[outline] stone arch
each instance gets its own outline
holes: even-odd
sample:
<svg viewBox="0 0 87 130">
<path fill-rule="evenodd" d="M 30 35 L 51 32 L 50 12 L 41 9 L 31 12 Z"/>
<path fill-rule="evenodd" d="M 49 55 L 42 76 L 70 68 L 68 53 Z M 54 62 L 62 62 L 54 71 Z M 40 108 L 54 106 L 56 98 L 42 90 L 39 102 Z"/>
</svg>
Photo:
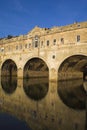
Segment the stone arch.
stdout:
<svg viewBox="0 0 87 130">
<path fill-rule="evenodd" d="M 57 77 L 57 72 L 56 67 L 51 67 L 53 68 L 50 68 L 49 76 L 49 80 L 52 81 L 57 81 L 58 80 Z"/>
<path fill-rule="evenodd" d="M 78 54 L 76 55 L 72 55 L 67 57 L 63 60 L 59 66 L 58 71 L 58 78 L 59 80 L 74 79 L 81 78 L 85 79 L 85 78 L 87 75 L 87 56 L 86 55 Z"/>
<path fill-rule="evenodd" d="M 11 76 L 9 77 L 13 76 L 17 77 L 17 66 L 15 62 L 11 59 L 7 59 L 2 63 L 1 70 L 1 76 Z"/>
<path fill-rule="evenodd" d="M 25 78 L 29 78 L 34 77 L 32 78 L 37 77 L 49 77 L 49 68 L 46 62 L 44 62 L 46 61 L 41 58 L 37 57 L 32 57 L 34 58 L 30 58 L 26 63 L 24 66 L 23 73 L 23 77 Z"/>
</svg>

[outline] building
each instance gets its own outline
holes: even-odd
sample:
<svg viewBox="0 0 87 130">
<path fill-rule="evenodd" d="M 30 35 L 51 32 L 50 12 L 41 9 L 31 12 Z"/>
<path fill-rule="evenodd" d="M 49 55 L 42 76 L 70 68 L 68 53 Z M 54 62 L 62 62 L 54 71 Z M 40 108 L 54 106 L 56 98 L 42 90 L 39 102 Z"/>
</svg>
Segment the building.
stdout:
<svg viewBox="0 0 87 130">
<path fill-rule="evenodd" d="M 76 23 L 64 26 L 59 27 L 45 28 L 41 28 L 37 26 L 31 30 L 28 34 L 15 37 L 9 37 L 2 39 L 0 39 L 0 75 L 3 76 L 16 76 L 20 78 L 27 77 L 27 78 L 32 77 L 49 77 L 49 80 L 58 80 L 70 79 L 75 78 L 73 79 L 80 78 L 85 78 L 87 74 L 87 22 L 82 22 L 80 23 L 76 22 Z"/>
</svg>

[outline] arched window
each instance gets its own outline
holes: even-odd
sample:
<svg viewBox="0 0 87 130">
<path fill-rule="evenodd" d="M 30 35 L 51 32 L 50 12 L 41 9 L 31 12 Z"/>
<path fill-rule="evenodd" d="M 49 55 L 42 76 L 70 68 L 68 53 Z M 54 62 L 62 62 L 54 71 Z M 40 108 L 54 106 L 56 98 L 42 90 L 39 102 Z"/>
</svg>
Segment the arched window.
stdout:
<svg viewBox="0 0 87 130">
<path fill-rule="evenodd" d="M 39 45 L 39 38 L 36 34 L 33 40 L 33 45 L 36 49 Z"/>
<path fill-rule="evenodd" d="M 61 38 L 61 43 L 64 44 L 64 38 Z"/>
</svg>

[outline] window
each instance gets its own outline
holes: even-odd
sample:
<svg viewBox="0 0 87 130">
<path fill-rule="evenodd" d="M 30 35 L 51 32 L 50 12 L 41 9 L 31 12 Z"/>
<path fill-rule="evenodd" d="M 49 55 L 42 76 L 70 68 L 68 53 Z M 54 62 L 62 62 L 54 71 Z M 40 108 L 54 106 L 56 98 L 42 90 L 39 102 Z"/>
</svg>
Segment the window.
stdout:
<svg viewBox="0 0 87 130">
<path fill-rule="evenodd" d="M 53 45 L 56 45 L 56 39 L 53 40 Z"/>
<path fill-rule="evenodd" d="M 4 50 L 3 46 L 1 49 L 1 52 L 5 51 Z"/>
<path fill-rule="evenodd" d="M 36 34 L 33 40 L 33 47 L 36 47 L 36 49 L 39 45 L 39 38 Z"/>
<path fill-rule="evenodd" d="M 27 44 L 25 44 L 25 48 L 27 48 Z"/>
<path fill-rule="evenodd" d="M 53 55 L 52 58 L 55 59 L 55 55 Z"/>
<path fill-rule="evenodd" d="M 47 40 L 47 46 L 49 46 L 49 40 Z"/>
<path fill-rule="evenodd" d="M 80 27 L 80 24 L 76 25 L 79 27 Z"/>
<path fill-rule="evenodd" d="M 18 46 L 16 46 L 16 50 L 18 50 Z"/>
<path fill-rule="evenodd" d="M 61 43 L 64 44 L 64 38 L 61 38 Z"/>
<path fill-rule="evenodd" d="M 38 41 L 35 41 L 35 47 L 38 47 Z"/>
<path fill-rule="evenodd" d="M 77 35 L 77 42 L 80 42 L 80 35 Z"/>
<path fill-rule="evenodd" d="M 35 38 L 36 42 L 38 40 L 38 36 L 36 34 Z"/>
</svg>

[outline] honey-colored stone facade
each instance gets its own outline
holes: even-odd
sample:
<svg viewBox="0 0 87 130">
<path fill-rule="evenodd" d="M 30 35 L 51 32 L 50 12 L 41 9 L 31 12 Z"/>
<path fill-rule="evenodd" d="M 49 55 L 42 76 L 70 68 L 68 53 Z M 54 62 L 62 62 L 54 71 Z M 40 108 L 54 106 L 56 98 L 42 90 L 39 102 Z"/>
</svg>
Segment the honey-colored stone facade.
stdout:
<svg viewBox="0 0 87 130">
<path fill-rule="evenodd" d="M 41 59 L 45 62 L 49 69 L 49 80 L 66 79 L 76 78 L 80 78 L 83 77 L 83 72 L 86 68 L 87 58 L 87 22 L 85 22 L 77 23 L 79 22 L 72 24 L 64 26 L 55 27 L 48 29 L 50 28 L 41 28 L 37 26 L 28 33 L 28 34 L 10 38 L 5 38 L 0 40 L 0 69 L 2 69 L 2 66 L 5 61 L 9 59 L 13 60 L 17 66 L 17 73 L 18 77 L 23 77 L 23 70 L 26 63 L 31 59 L 36 57 Z M 73 66 L 71 65 L 72 63 L 73 65 Z"/>
</svg>

